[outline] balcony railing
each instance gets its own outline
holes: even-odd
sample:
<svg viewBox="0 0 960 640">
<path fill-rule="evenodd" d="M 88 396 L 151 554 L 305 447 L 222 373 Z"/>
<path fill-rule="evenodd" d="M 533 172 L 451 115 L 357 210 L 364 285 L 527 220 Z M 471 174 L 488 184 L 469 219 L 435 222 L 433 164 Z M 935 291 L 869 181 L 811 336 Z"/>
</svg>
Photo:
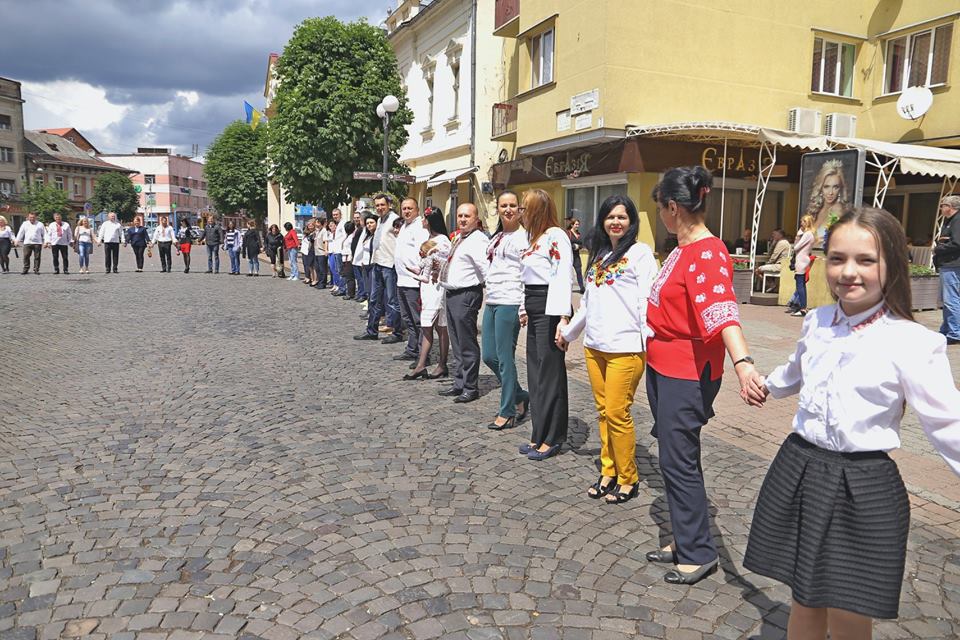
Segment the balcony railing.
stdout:
<svg viewBox="0 0 960 640">
<path fill-rule="evenodd" d="M 517 127 L 517 105 L 516 100 L 510 100 L 505 102 L 495 103 L 492 107 L 492 130 L 491 137 L 495 139 L 516 133 Z"/>
<path fill-rule="evenodd" d="M 509 37 L 515 37 L 519 22 L 520 8 L 520 0 L 495 0 L 495 11 L 494 34 Z M 509 24 L 511 28 L 506 28 Z"/>
</svg>

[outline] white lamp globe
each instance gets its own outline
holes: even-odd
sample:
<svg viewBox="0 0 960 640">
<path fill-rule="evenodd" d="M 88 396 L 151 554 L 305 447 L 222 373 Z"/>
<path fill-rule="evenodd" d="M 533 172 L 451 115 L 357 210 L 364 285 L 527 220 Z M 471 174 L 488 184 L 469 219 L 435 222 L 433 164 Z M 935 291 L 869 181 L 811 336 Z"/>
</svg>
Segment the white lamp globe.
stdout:
<svg viewBox="0 0 960 640">
<path fill-rule="evenodd" d="M 382 104 L 387 112 L 392 113 L 396 112 L 399 108 L 400 104 L 398 98 L 392 95 L 388 95 L 383 99 Z"/>
<path fill-rule="evenodd" d="M 385 117 L 386 111 L 384 106 L 382 103 L 377 106 L 376 111 L 377 114 L 381 119 Z"/>
</svg>

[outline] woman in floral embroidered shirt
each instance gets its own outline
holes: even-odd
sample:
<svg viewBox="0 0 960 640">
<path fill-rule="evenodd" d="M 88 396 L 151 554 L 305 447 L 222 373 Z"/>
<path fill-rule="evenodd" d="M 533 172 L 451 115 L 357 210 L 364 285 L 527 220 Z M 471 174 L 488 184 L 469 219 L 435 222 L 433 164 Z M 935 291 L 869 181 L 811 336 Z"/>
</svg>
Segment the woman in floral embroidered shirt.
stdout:
<svg viewBox="0 0 960 640">
<path fill-rule="evenodd" d="M 568 403 L 565 352 L 555 343 L 561 318 L 570 318 L 573 274 L 571 245 L 567 233 L 557 225 L 556 206 L 544 190 L 534 189 L 524 194 L 521 210 L 522 221 L 530 242 L 529 248 L 521 254 L 521 277 L 524 287 L 524 297 L 519 312 L 521 326 L 527 326 L 526 355 L 532 431 L 530 441 L 520 446 L 519 451 L 532 460 L 542 460 L 557 454 L 566 438 L 568 425 Z"/>
<path fill-rule="evenodd" d="M 653 285 L 648 305 L 647 322 L 654 335 L 647 342 L 647 394 L 654 420 L 653 434 L 659 442 L 659 458 L 675 541 L 646 555 L 649 561 L 677 564 L 664 578 L 667 583 L 692 584 L 717 570 L 719 557 L 709 529 L 709 515 L 701 465 L 700 430 L 714 414 L 711 406 L 720 388 L 725 351 L 730 354 L 744 401 L 758 406 L 762 402 L 761 381 L 752 361 L 739 322 L 739 314 L 731 280 L 732 264 L 724 243 L 710 232 L 704 222 L 708 194 L 712 184 L 712 175 L 701 166 L 670 169 L 653 192 L 659 215 L 668 231 L 677 235 L 679 246 L 667 257 Z"/>
<path fill-rule="evenodd" d="M 586 492 L 594 500 L 606 496 L 607 503 L 624 503 L 637 495 L 639 478 L 635 458 L 636 438 L 631 410 L 637 386 L 644 371 L 647 299 L 658 267 L 651 250 L 646 244 L 636 241 L 640 225 L 636 204 L 626 196 L 612 195 L 603 202 L 597 216 L 597 225 L 590 237 L 589 267 L 586 276 L 586 290 L 579 309 L 569 323 L 561 321 L 558 345 L 563 349 L 585 329 L 584 345 L 585 359 L 599 417 L 601 476 Z"/>
</svg>

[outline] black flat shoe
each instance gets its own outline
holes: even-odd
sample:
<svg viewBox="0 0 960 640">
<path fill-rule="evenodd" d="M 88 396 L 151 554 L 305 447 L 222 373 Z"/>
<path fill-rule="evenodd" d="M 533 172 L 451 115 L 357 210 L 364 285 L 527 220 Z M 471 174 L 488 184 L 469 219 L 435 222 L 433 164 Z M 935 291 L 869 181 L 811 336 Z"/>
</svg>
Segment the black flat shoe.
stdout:
<svg viewBox="0 0 960 640">
<path fill-rule="evenodd" d="M 449 377 L 449 372 L 447 368 L 443 368 L 439 373 L 435 374 L 428 374 L 428 379 L 436 379 Z"/>
<path fill-rule="evenodd" d="M 665 550 L 659 549 L 654 551 L 650 551 L 645 554 L 646 560 L 649 562 L 669 564 L 676 564 L 677 562 L 676 552 L 673 550 Z"/>
<path fill-rule="evenodd" d="M 626 493 L 622 493 L 620 490 L 620 485 L 617 485 L 617 488 L 615 492 L 611 492 L 605 501 L 608 504 L 622 504 L 632 499 L 638 495 L 639 483 L 635 483 L 630 491 Z"/>
<path fill-rule="evenodd" d="M 425 369 L 421 369 L 421 370 L 412 374 L 406 374 L 402 376 L 403 380 L 410 381 L 420 379 L 428 379 L 428 371 Z"/>
<path fill-rule="evenodd" d="M 664 576 L 664 581 L 671 584 L 679 584 L 692 585 L 698 582 L 717 571 L 719 559 L 719 557 L 710 563 L 701 566 L 696 570 L 690 573 L 682 572 L 677 569 L 673 569 L 667 572 Z"/>
<path fill-rule="evenodd" d="M 516 425 L 516 417 L 511 415 L 504 424 L 500 425 L 496 424 L 496 421 L 490 422 L 487 426 L 488 429 L 493 430 L 502 430 L 514 428 Z"/>
<path fill-rule="evenodd" d="M 602 481 L 608 477 L 601 475 L 597 482 L 596 482 L 588 488 L 587 493 L 588 497 L 592 499 L 598 499 L 610 493 L 615 488 L 616 484 L 615 479 L 612 479 L 607 485 L 603 485 Z"/>
</svg>

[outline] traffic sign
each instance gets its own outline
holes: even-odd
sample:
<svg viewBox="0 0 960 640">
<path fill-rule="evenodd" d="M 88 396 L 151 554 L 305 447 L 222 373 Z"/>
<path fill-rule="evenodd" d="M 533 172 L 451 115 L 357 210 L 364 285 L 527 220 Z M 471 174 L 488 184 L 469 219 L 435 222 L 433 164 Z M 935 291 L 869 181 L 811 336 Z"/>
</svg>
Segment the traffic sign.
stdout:
<svg viewBox="0 0 960 640">
<path fill-rule="evenodd" d="M 92 203 L 88 202 L 85 202 L 83 206 L 83 211 L 88 212 L 92 211 Z"/>
<path fill-rule="evenodd" d="M 352 173 L 355 180 L 382 180 L 385 174 L 381 172 L 371 171 L 356 171 Z M 406 174 L 395 174 L 389 173 L 385 175 L 388 180 L 412 184 L 416 182 L 416 180 L 414 176 Z"/>
</svg>

